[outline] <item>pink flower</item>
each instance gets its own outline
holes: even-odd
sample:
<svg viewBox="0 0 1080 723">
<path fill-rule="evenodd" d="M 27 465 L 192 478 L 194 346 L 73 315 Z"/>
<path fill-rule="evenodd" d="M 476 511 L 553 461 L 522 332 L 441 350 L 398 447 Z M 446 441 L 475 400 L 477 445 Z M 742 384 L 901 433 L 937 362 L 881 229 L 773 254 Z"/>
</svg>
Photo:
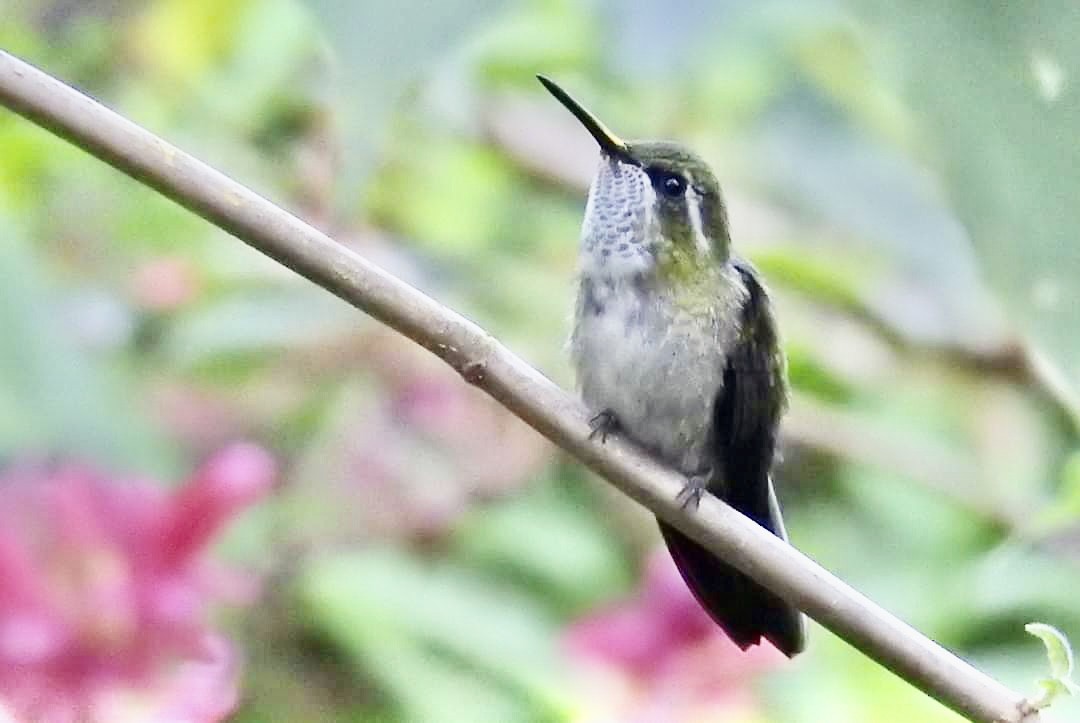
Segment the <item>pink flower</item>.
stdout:
<svg viewBox="0 0 1080 723">
<path fill-rule="evenodd" d="M 601 720 L 632 721 L 636 723 L 712 719 L 734 711 L 753 712 L 756 706 L 749 684 L 755 675 L 785 660 L 779 652 L 767 645 L 741 652 L 697 604 L 666 552 L 659 552 L 650 559 L 641 588 L 635 597 L 574 622 L 566 632 L 565 648 L 593 691 L 606 690 L 608 695 L 590 695 L 590 704 L 603 708 L 596 717 Z"/>
<path fill-rule="evenodd" d="M 237 653 L 229 642 L 207 626 L 207 605 L 221 592 L 221 575 L 216 575 L 205 555 L 208 545 L 228 521 L 267 492 L 274 478 L 274 463 L 267 453 L 254 445 L 236 444 L 216 454 L 174 493 L 142 480 L 112 480 L 80 465 L 16 465 L 0 473 L 0 706 L 18 719 L 56 723 L 93 723 L 131 720 L 194 723 L 220 720 L 235 706 L 237 695 Z"/>
</svg>

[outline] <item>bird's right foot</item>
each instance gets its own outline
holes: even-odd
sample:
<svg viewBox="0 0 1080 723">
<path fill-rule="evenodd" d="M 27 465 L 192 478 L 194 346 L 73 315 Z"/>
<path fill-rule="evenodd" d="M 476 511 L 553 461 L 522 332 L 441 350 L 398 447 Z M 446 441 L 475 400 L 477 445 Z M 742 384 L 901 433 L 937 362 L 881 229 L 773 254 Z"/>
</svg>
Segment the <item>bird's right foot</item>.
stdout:
<svg viewBox="0 0 1080 723">
<path fill-rule="evenodd" d="M 619 427 L 619 423 L 617 418 L 613 411 L 609 409 L 605 409 L 597 414 L 589 420 L 590 431 L 589 440 L 595 440 L 598 436 L 602 445 L 606 442 L 608 435 L 618 431 Z"/>
<path fill-rule="evenodd" d="M 689 476 L 685 484 L 676 497 L 676 501 L 682 509 L 695 509 L 699 506 L 701 498 L 708 490 L 708 484 L 712 476 L 712 470 L 705 471 L 707 472 Z"/>
</svg>

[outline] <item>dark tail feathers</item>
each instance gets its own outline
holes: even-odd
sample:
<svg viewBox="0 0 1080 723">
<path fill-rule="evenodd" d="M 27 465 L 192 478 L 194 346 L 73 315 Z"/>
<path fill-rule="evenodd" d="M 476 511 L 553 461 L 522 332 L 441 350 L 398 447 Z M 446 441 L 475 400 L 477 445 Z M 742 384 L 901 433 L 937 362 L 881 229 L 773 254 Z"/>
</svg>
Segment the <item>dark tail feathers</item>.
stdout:
<svg viewBox="0 0 1080 723">
<path fill-rule="evenodd" d="M 804 622 L 802 614 L 778 597 L 742 573 L 722 561 L 674 528 L 662 522 L 660 528 L 665 542 L 683 578 L 699 603 L 735 644 L 744 650 L 765 638 L 787 656 L 792 657 L 805 648 Z M 786 540 L 780 511 L 770 484 L 767 496 L 760 496 L 762 509 L 741 509 L 743 505 L 735 506 L 774 534 Z"/>
</svg>

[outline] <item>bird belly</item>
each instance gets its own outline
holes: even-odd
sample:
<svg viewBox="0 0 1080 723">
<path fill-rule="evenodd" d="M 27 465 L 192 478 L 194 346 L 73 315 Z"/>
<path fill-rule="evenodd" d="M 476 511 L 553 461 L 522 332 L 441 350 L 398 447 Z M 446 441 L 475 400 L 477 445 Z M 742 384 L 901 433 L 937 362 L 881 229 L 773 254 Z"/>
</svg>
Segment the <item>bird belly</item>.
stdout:
<svg viewBox="0 0 1080 723">
<path fill-rule="evenodd" d="M 723 381 L 723 353 L 712 322 L 708 317 L 682 315 L 667 306 L 659 299 L 614 291 L 589 308 L 580 308 L 572 349 L 583 399 L 594 412 L 611 410 L 625 435 L 688 475 L 702 473 L 711 466 L 709 438 L 714 401 Z"/>
</svg>

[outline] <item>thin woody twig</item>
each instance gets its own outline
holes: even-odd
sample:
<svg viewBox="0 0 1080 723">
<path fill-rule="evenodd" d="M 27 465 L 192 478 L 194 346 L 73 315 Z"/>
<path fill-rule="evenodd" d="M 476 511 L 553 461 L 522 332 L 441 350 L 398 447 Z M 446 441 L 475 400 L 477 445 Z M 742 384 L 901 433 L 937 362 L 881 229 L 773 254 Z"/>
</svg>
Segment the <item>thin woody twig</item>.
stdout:
<svg viewBox="0 0 1080 723">
<path fill-rule="evenodd" d="M 707 496 L 696 511 L 683 511 L 675 500 L 684 480 L 620 440 L 590 441 L 586 413 L 581 404 L 473 323 L 392 276 L 255 193 L 59 81 L 0 50 L 0 103 L 147 185 L 427 348 L 548 438 L 656 514 L 789 601 L 867 655 L 949 707 L 977 721 L 1018 723 L 1038 720 L 1023 697 L 952 654 L 883 610 L 791 547 L 718 500 Z"/>
</svg>

